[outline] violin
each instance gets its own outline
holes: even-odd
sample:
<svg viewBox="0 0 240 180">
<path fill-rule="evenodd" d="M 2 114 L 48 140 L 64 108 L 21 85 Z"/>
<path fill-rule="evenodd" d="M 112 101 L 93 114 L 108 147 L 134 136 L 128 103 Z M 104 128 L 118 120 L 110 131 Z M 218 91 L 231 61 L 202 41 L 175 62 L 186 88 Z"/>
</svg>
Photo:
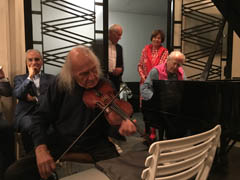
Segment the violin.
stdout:
<svg viewBox="0 0 240 180">
<path fill-rule="evenodd" d="M 83 100 L 86 106 L 93 109 L 95 108 L 99 108 L 104 111 L 105 118 L 106 118 L 111 125 L 120 125 L 122 121 L 122 120 L 126 120 L 129 119 L 135 126 L 137 130 L 137 132 L 147 140 L 150 137 L 146 137 L 145 133 L 141 130 L 135 122 L 129 118 L 133 115 L 133 110 L 132 106 L 129 102 L 122 100 L 121 101 L 118 97 L 121 91 L 118 93 L 114 90 L 110 83 L 106 81 L 101 81 L 98 86 L 93 89 L 86 90 L 83 95 Z M 124 89 L 123 87 L 122 90 Z"/>
<path fill-rule="evenodd" d="M 103 81 L 95 88 L 94 89 L 86 90 L 83 95 L 83 100 L 84 102 L 87 107 L 92 109 L 99 108 L 104 111 L 104 114 L 110 125 L 120 125 L 122 120 L 130 119 L 128 118 L 133 115 L 133 109 L 131 105 L 131 104 L 126 101 L 122 100 L 120 100 L 116 94 L 116 92 L 112 87 L 109 82 L 105 81 Z"/>
</svg>

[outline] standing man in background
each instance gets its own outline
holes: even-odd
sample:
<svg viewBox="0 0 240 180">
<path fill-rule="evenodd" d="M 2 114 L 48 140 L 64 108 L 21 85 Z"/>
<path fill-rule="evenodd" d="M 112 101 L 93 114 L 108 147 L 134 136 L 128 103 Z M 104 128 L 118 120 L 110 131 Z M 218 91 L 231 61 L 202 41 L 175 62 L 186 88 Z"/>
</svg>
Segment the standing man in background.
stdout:
<svg viewBox="0 0 240 180">
<path fill-rule="evenodd" d="M 47 91 L 49 83 L 53 79 L 54 75 L 46 74 L 41 72 L 41 68 L 43 64 L 43 59 L 41 53 L 37 50 L 31 49 L 26 52 L 26 63 L 28 70 L 28 74 L 18 75 L 14 78 L 14 87 L 13 94 L 18 100 L 15 113 L 15 127 L 17 131 L 21 133 L 24 148 L 27 153 L 33 149 L 33 144 L 31 136 L 29 135 L 29 131 L 31 127 L 31 117 L 36 105 L 43 94 Z"/>
<path fill-rule="evenodd" d="M 113 84 L 114 85 L 116 90 L 119 91 L 120 89 L 120 84 L 122 81 L 122 76 L 124 68 L 123 65 L 123 51 L 121 45 L 118 44 L 118 42 L 121 38 L 123 31 L 123 30 L 121 26 L 117 24 L 114 24 L 110 26 L 109 31 L 108 54 L 109 61 L 108 59 L 108 75 L 109 79 Z M 118 140 L 126 141 L 126 138 L 118 133 L 118 128 L 113 127 L 110 129 L 109 136 L 114 138 Z"/>
<path fill-rule="evenodd" d="M 108 72 L 109 78 L 115 87 L 118 92 L 120 89 L 120 84 L 122 80 L 122 76 L 124 68 L 123 65 L 123 53 L 121 45 L 118 44 L 118 42 L 121 38 L 123 31 L 121 26 L 117 24 L 114 24 L 110 26 L 109 31 L 109 47 L 108 51 L 109 55 L 108 68 Z"/>
</svg>

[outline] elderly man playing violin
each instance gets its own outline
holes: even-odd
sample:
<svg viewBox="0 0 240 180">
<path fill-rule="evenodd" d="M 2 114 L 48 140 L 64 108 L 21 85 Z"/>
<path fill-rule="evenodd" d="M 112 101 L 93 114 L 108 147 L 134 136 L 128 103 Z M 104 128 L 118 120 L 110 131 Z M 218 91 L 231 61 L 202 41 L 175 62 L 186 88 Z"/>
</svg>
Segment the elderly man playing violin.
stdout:
<svg viewBox="0 0 240 180">
<path fill-rule="evenodd" d="M 93 162 L 113 158 L 119 156 L 114 145 L 108 139 L 108 128 L 112 125 L 119 124 L 119 132 L 123 135 L 130 135 L 136 132 L 136 126 L 128 119 L 120 121 L 118 117 L 115 121 L 112 117 L 111 110 L 103 105 L 98 106 L 101 102 L 98 98 L 102 96 L 109 98 L 104 94 L 98 91 L 102 83 L 108 81 L 101 77 L 101 73 L 99 61 L 90 49 L 84 46 L 79 46 L 74 48 L 69 52 L 65 63 L 60 73 L 50 85 L 48 91 L 40 103 L 33 115 L 32 131 L 31 132 L 35 147 L 35 153 L 30 154 L 15 163 L 9 167 L 5 175 L 5 180 L 21 180 L 32 179 L 30 180 L 49 179 L 56 168 L 56 162 L 60 161 L 70 153 L 78 153 L 87 154 Z M 93 91 L 96 96 L 95 100 L 92 96 L 86 97 L 89 90 Z M 92 98 L 93 106 L 88 104 L 83 100 Z M 50 125 L 54 128 L 51 134 L 46 133 Z M 107 112 L 101 112 L 107 109 Z M 107 117 L 109 113 L 110 117 Z"/>
</svg>

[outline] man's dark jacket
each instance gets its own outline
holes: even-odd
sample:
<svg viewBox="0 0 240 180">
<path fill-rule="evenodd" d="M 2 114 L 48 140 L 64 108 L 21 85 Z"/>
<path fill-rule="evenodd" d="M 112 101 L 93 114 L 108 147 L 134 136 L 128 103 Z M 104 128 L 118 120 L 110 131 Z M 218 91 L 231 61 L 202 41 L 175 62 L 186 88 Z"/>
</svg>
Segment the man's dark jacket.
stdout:
<svg viewBox="0 0 240 180">
<path fill-rule="evenodd" d="M 36 96 L 40 101 L 41 96 L 47 92 L 48 87 L 50 83 L 54 78 L 54 76 L 50 74 L 41 73 L 40 76 L 40 89 L 39 87 L 40 94 L 38 97 L 37 93 L 35 83 L 28 79 L 29 74 L 19 75 L 14 78 L 14 87 L 13 94 L 18 100 L 18 102 L 16 106 L 15 115 L 15 128 L 18 129 L 20 124 L 25 122 L 21 122 L 24 116 L 31 115 L 34 110 L 35 106 L 37 102 L 31 102 L 27 101 L 27 96 L 28 92 L 31 96 Z"/>
</svg>

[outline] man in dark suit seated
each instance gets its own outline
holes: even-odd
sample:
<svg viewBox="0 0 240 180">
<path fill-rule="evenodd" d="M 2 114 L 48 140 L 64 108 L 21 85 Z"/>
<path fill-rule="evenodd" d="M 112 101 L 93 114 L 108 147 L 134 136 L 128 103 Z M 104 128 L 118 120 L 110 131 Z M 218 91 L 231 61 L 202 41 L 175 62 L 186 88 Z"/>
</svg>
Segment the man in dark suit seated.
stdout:
<svg viewBox="0 0 240 180">
<path fill-rule="evenodd" d="M 29 134 L 29 130 L 31 126 L 31 115 L 35 108 L 35 105 L 39 102 L 39 98 L 46 92 L 49 84 L 54 76 L 52 75 L 41 72 L 41 68 L 43 64 L 43 59 L 41 53 L 37 50 L 31 49 L 26 52 L 26 62 L 28 73 L 21 75 L 17 75 L 14 79 L 14 86 L 13 95 L 17 98 L 18 102 L 16 107 L 15 118 L 15 127 L 19 133 L 21 131 L 22 139 L 25 151 L 28 152 L 33 149 L 33 145 L 31 137 Z"/>
<path fill-rule="evenodd" d="M 3 110 L 1 98 L 1 96 L 9 97 L 12 93 L 12 89 L 10 85 L 9 81 L 6 77 L 5 79 L 5 75 L 1 66 L 0 67 L 0 180 L 4 179 L 3 178 L 3 175 L 8 166 L 15 161 L 14 141 L 14 132 L 13 128 L 6 118 L 5 117 Z"/>
</svg>

